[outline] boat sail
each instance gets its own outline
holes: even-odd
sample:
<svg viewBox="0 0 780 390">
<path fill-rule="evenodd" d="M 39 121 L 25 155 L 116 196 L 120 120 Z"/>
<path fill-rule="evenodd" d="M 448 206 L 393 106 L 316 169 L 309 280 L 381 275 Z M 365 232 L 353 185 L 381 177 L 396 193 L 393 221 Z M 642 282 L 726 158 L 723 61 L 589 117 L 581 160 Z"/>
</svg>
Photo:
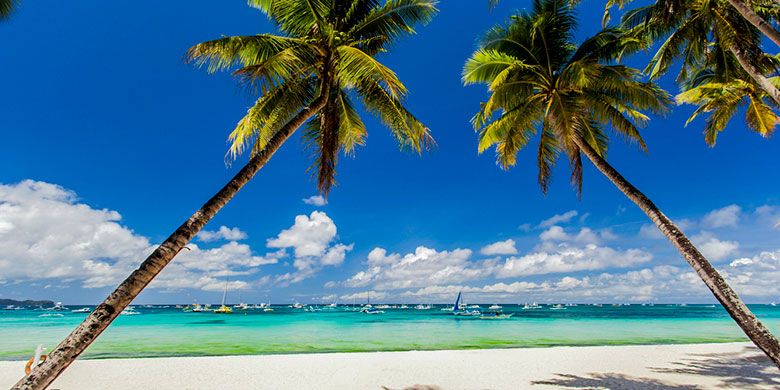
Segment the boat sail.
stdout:
<svg viewBox="0 0 780 390">
<path fill-rule="evenodd" d="M 234 311 L 231 308 L 225 305 L 227 289 L 228 289 L 228 279 L 226 276 L 226 281 L 225 288 L 223 294 L 221 305 L 219 308 L 214 310 L 215 315 L 216 314 L 230 314 Z"/>
<path fill-rule="evenodd" d="M 477 310 L 471 310 L 465 309 L 461 310 L 462 291 L 459 291 L 455 302 L 452 309 L 453 315 L 460 316 L 479 316 L 480 312 Z"/>
</svg>

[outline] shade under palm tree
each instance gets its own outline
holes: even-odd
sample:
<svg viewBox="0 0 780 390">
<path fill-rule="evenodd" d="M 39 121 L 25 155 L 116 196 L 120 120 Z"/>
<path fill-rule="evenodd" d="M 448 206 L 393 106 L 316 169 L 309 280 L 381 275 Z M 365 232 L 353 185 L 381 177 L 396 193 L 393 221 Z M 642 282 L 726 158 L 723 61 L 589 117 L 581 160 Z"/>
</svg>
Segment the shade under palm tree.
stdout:
<svg viewBox="0 0 780 390">
<path fill-rule="evenodd" d="M 643 111 L 662 112 L 669 102 L 668 94 L 652 83 L 639 81 L 640 71 L 612 62 L 622 54 L 643 43 L 633 35 L 614 30 L 605 30 L 577 45 L 572 41 L 575 19 L 571 3 L 563 0 L 534 0 L 532 11 L 512 17 L 508 25 L 494 27 L 484 37 L 479 48 L 468 61 L 462 74 L 466 84 L 487 84 L 491 95 L 474 118 L 475 128 L 479 130 L 479 151 L 495 147 L 499 165 L 507 169 L 516 164 L 516 153 L 530 145 L 531 140 L 538 134 L 537 161 L 541 188 L 546 192 L 552 168 L 561 154 L 566 155 L 572 168 L 572 183 L 581 191 L 583 154 L 630 199 L 640 207 L 680 252 L 750 339 L 780 367 L 780 344 L 764 325 L 755 317 L 721 276 L 675 224 L 661 212 L 653 202 L 620 174 L 605 159 L 609 136 L 607 130 L 645 149 L 645 145 L 637 127 L 646 123 L 648 118 Z"/>
</svg>

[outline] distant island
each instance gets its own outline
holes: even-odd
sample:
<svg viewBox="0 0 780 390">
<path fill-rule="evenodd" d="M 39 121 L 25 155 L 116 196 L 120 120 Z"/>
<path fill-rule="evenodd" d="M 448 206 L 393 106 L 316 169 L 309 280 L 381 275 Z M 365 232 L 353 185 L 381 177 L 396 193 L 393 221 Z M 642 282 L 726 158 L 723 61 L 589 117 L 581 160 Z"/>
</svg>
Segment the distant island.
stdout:
<svg viewBox="0 0 780 390">
<path fill-rule="evenodd" d="M 0 306 L 6 306 L 10 305 L 19 306 L 53 306 L 54 302 L 50 300 L 26 300 L 22 301 L 11 299 L 0 299 Z"/>
</svg>

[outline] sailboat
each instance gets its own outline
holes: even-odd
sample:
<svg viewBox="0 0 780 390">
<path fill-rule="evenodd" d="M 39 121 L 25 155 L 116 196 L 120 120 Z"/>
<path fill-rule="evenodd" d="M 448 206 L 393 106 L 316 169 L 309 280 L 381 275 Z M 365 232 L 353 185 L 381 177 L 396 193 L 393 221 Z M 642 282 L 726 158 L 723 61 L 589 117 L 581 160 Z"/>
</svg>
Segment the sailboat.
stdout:
<svg viewBox="0 0 780 390">
<path fill-rule="evenodd" d="M 469 310 L 467 309 L 461 310 L 462 291 L 459 291 L 455 302 L 453 306 L 453 315 L 458 316 L 479 316 L 481 313 L 477 310 Z"/>
<path fill-rule="evenodd" d="M 227 289 L 228 289 L 228 278 L 226 278 L 226 282 L 221 304 L 221 306 L 213 311 L 216 314 L 232 314 L 233 310 L 229 307 L 225 305 Z"/>
<path fill-rule="evenodd" d="M 382 314 L 385 312 L 374 307 L 370 304 L 370 292 L 367 292 L 367 304 L 363 307 L 364 308 L 360 311 L 365 314 Z"/>
</svg>

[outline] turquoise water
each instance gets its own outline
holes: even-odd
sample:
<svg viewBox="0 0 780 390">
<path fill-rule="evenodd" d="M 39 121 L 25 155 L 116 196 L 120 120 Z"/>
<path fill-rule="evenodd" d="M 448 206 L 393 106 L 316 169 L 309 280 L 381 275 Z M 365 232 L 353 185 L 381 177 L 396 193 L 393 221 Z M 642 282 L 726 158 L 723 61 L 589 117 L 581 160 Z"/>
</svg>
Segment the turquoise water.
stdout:
<svg viewBox="0 0 780 390">
<path fill-rule="evenodd" d="M 566 345 L 610 345 L 730 342 L 747 340 L 722 308 L 708 305 L 602 306 L 581 305 L 560 310 L 550 310 L 549 305 L 537 310 L 522 310 L 518 305 L 504 305 L 503 311 L 514 315 L 507 320 L 485 320 L 457 317 L 435 305 L 431 310 L 385 309 L 385 314 L 373 315 L 364 314 L 347 307 L 310 312 L 279 306 L 272 312 L 257 310 L 237 311 L 229 315 L 185 312 L 172 307 L 136 307 L 140 315 L 120 316 L 82 356 L 88 358 L 152 357 L 330 352 L 539 347 Z M 0 310 L 0 360 L 27 359 L 39 343 L 51 349 L 86 317 L 85 313 L 58 312 L 63 316 L 42 316 L 53 312 L 27 310 Z M 767 305 L 751 305 L 751 309 L 775 332 L 780 331 L 780 308 Z"/>
</svg>

